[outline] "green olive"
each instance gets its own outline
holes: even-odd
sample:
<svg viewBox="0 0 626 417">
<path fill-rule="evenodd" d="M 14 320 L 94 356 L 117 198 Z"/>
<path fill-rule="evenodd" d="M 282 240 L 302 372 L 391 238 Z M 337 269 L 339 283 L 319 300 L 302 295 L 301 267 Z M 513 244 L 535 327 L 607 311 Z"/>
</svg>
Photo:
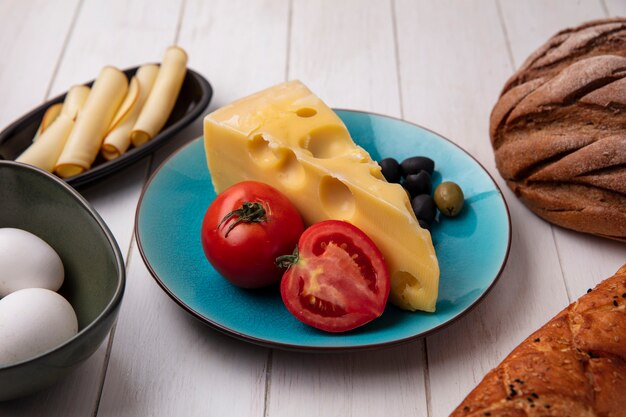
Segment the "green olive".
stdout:
<svg viewBox="0 0 626 417">
<path fill-rule="evenodd" d="M 458 215 L 462 210 L 464 203 L 464 195 L 462 190 L 455 182 L 443 182 L 435 189 L 434 198 L 436 205 L 442 214 L 451 217 Z"/>
</svg>

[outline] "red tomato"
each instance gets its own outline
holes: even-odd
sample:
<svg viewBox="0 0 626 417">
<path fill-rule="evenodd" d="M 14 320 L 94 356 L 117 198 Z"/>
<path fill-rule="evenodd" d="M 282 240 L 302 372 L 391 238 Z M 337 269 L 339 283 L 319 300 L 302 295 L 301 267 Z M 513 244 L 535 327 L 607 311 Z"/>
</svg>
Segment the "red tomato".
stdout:
<svg viewBox="0 0 626 417">
<path fill-rule="evenodd" d="M 267 286 L 278 282 L 283 274 L 282 270 L 275 265 L 275 260 L 278 256 L 291 253 L 304 229 L 300 214 L 293 204 L 281 192 L 266 184 L 253 181 L 245 181 L 236 184 L 223 191 L 208 208 L 203 221 L 201 235 L 202 243 L 206 257 L 218 272 L 235 285 L 245 288 L 257 288 Z"/>
<path fill-rule="evenodd" d="M 372 240 L 358 228 L 344 221 L 329 220 L 315 224 L 305 230 L 298 242 L 298 251 L 292 256 L 281 256 L 278 261 L 293 262 L 286 271 L 281 282 L 281 295 L 287 309 L 299 320 L 313 327 L 330 332 L 341 332 L 356 328 L 378 317 L 383 313 L 390 289 L 390 281 L 388 269 L 381 253 Z"/>
</svg>

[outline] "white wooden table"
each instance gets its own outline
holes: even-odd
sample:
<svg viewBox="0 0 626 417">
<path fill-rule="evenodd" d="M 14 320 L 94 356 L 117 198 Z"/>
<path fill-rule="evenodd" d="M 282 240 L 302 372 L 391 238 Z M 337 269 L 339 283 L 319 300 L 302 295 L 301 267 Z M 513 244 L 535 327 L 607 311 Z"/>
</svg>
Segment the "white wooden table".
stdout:
<svg viewBox="0 0 626 417">
<path fill-rule="evenodd" d="M 133 238 L 135 208 L 145 179 L 171 152 L 202 133 L 200 119 L 151 157 L 102 182 L 81 191 L 110 226 L 126 259 L 128 283 L 116 328 L 92 358 L 61 383 L 34 396 L 0 404 L 0 416 L 320 416 L 447 416 L 481 378 L 526 336 L 594 284 L 616 271 L 626 260 L 625 245 L 556 228 L 532 215 L 506 187 L 496 171 L 487 131 L 489 113 L 505 80 L 528 54 L 559 29 L 591 19 L 626 14 L 626 0 L 532 0 L 324 0 L 105 0 L 0 0 L 0 127 L 74 84 L 94 78 L 105 63 L 124 68 L 160 59 L 166 47 L 176 42 L 189 52 L 189 66 L 207 77 L 216 91 L 210 109 L 286 79 L 300 78 L 332 106 L 373 111 L 407 119 L 437 131 L 468 150 L 488 168 L 503 190 L 512 215 L 513 239 L 509 262 L 499 282 L 479 307 L 454 324 L 429 337 L 396 348 L 348 354 L 306 354 L 267 349 L 234 340 L 200 324 L 169 299 L 148 274 Z"/>
</svg>

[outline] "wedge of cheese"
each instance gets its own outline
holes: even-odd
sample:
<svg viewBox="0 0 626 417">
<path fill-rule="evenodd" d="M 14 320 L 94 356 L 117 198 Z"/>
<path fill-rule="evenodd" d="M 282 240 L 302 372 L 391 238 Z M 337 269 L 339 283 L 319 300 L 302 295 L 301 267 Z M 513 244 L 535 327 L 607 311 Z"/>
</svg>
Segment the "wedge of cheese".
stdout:
<svg viewBox="0 0 626 417">
<path fill-rule="evenodd" d="M 373 161 L 367 152 L 353 142 L 346 127 L 336 114 L 299 81 L 289 81 L 237 101 L 210 114 L 204 119 L 204 135 L 206 155 L 214 186 L 218 193 L 240 181 L 255 180 L 267 183 L 282 191 L 296 205 L 308 225 L 330 219 L 345 220 L 360 228 L 375 242 L 385 257 L 391 276 L 391 301 L 402 309 L 434 312 L 438 293 L 439 267 L 429 232 L 420 227 L 413 213 L 406 193 L 400 185 L 386 182 L 377 163 Z"/>
</svg>

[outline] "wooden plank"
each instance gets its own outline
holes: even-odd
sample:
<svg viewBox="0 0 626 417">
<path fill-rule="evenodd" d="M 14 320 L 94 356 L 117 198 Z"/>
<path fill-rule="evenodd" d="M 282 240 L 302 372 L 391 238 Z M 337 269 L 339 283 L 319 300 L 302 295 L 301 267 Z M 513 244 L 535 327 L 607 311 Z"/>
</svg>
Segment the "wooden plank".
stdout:
<svg viewBox="0 0 626 417">
<path fill-rule="evenodd" d="M 156 2 L 143 0 L 100 2 L 86 1 L 52 88 L 53 94 L 67 90 L 71 85 L 95 78 L 103 66 L 112 65 L 122 69 L 148 62 L 159 62 L 165 50 L 175 39 L 179 14 L 181 6 L 180 1 L 164 1 Z M 134 220 L 134 211 L 143 183 L 148 165 L 148 160 L 143 160 L 115 175 L 95 185 L 82 188 L 81 193 L 86 196 L 99 212 L 113 233 L 125 258 L 130 247 Z"/>
<path fill-rule="evenodd" d="M 306 354 L 290 352 L 274 351 L 270 388 L 268 395 L 268 416 L 302 416 L 338 417 L 351 416 L 427 416 L 426 400 L 425 402 L 423 343 L 419 341 L 403 346 L 375 351 L 338 354 Z"/>
<path fill-rule="evenodd" d="M 112 65 L 121 69 L 149 62 L 159 62 L 168 46 L 174 42 L 182 1 L 165 1 L 153 2 L 140 0 L 101 2 L 94 0 L 85 0 L 82 9 L 52 88 L 53 95 L 66 90 L 73 85 L 95 78 L 104 65 Z"/>
<path fill-rule="evenodd" d="M 548 38 L 563 29 L 575 26 L 587 21 L 606 17 L 600 0 L 586 0 L 575 2 L 564 0 L 556 0 L 547 2 L 539 0 L 519 2 L 499 1 L 515 65 L 515 68 L 519 67 L 530 53 L 546 42 Z"/>
<path fill-rule="evenodd" d="M 263 0 L 254 3 L 240 1 L 217 1 L 211 2 L 193 1 L 189 2 L 181 30 L 179 42 L 189 53 L 189 67 L 204 75 L 213 86 L 214 94 L 209 107 L 209 112 L 240 98 L 270 86 L 284 81 L 287 52 L 288 12 L 288 0 L 273 1 Z M 199 118 L 155 154 L 151 166 L 151 171 L 155 170 L 167 157 L 186 143 L 202 135 L 202 118 Z"/>
<path fill-rule="evenodd" d="M 319 2 L 294 2 L 293 7 L 292 35 L 290 43 L 290 57 L 288 78 L 301 80 L 332 107 L 364 110 L 377 112 L 400 117 L 400 104 L 398 94 L 395 48 L 390 1 L 349 1 L 335 2 L 326 0 Z"/>
<path fill-rule="evenodd" d="M 466 149 L 480 161 L 494 177 L 502 189 L 511 211 L 513 230 L 511 254 L 508 264 L 495 288 L 475 310 L 448 328 L 427 339 L 432 416 L 447 416 L 489 369 L 497 365 L 513 347 L 568 302 L 550 228 L 527 211 L 506 187 L 495 169 L 488 133 L 489 114 L 503 84 L 512 71 L 506 41 L 495 2 L 469 1 L 412 2 L 408 0 L 398 0 L 396 10 L 397 17 L 403 106 L 406 118 L 438 131 Z"/>
<path fill-rule="evenodd" d="M 78 0 L 56 4 L 43 0 L 35 0 L 25 7 L 23 2 L 16 0 L 0 2 L 0 13 L 3 23 L 0 27 L 0 49 L 3 55 L 3 63 L 0 67 L 0 88 L 3 98 L 0 108 L 0 127 L 7 125 L 42 102 L 46 96 L 47 91 L 64 46 L 64 42 L 70 31 L 72 21 L 78 6 Z"/>
<path fill-rule="evenodd" d="M 157 287 L 146 271 L 135 247 L 131 247 L 129 282 L 98 415 L 253 415 L 317 415 L 426 415 L 423 344 L 419 342 L 388 350 L 340 355 L 311 355 L 274 351 L 270 369 L 265 360 L 268 351 L 226 338 L 194 322 Z M 186 6 L 180 42 L 191 54 L 190 66 L 206 75 L 217 89 L 212 109 L 288 77 L 302 79 L 333 106 L 357 108 L 401 116 L 389 3 L 340 2 L 311 4 L 294 2 L 289 65 L 286 70 L 288 18 L 287 2 L 196 1 Z M 493 293 L 470 315 L 428 340 L 432 416 L 444 416 L 519 341 L 567 303 L 556 251 L 560 255 L 569 291 L 576 297 L 592 282 L 612 273 L 623 260 L 623 245 L 555 229 L 556 248 L 545 223 L 531 214 L 505 189 L 512 213 L 515 233 L 511 261 Z M 407 118 L 444 133 L 477 156 L 499 180 L 486 134 L 489 112 L 505 79 L 513 72 L 495 5 L 484 1 L 413 2 L 398 0 L 396 5 L 403 102 Z M 103 3 L 88 0 L 83 6 L 74 32 L 51 93 L 63 91 L 71 84 L 93 78 L 104 63 L 122 67 L 160 59 L 164 48 L 174 40 L 180 2 L 157 4 L 140 1 Z M 11 99 L 11 106 L 0 104 L 0 124 L 7 123 L 43 99 L 76 3 L 50 6 L 43 2 L 18 7 L 18 2 L 1 2 L 0 15 L 13 24 L 0 27 L 0 50 L 8 51 L 12 65 L 0 68 L 0 90 Z M 557 29 L 602 15 L 597 1 L 541 3 L 525 4 L 500 3 L 515 65 Z M 56 387 L 18 402 L 0 403 L 0 415 L 91 415 L 98 396 L 107 346 L 103 346 L 83 367 Z M 111 225 L 124 253 L 128 251 L 136 200 L 148 166 L 147 161 L 82 191 Z M 196 122 L 155 156 L 153 167 L 186 141 L 201 134 L 201 122 Z M 605 0 L 611 14 L 626 13 L 621 0 Z M 265 386 L 271 387 L 264 405 Z"/>
<path fill-rule="evenodd" d="M 502 2 L 502 11 L 516 67 L 521 65 L 526 56 L 543 43 L 552 35 L 563 28 L 575 26 L 585 21 L 605 17 L 605 11 L 600 1 L 592 0 L 574 3 L 566 0 L 546 2 L 539 1 L 525 2 Z M 571 302 L 583 294 L 586 290 L 612 274 L 626 261 L 623 244 L 570 231 L 557 227 L 553 227 L 560 260 Z M 527 22 L 532 22 L 530 28 Z M 614 3 L 610 7 L 618 5 Z"/>
<path fill-rule="evenodd" d="M 43 1 L 29 2 L 28 7 L 21 1 L 0 2 L 0 13 L 4 23 L 0 28 L 0 49 L 5 55 L 7 65 L 0 66 L 0 89 L 3 93 L 3 100 L 0 104 L 0 125 L 7 124 L 45 99 L 57 65 L 65 47 L 65 41 L 71 32 L 74 17 L 78 11 L 78 1 L 64 2 L 59 4 Z M 100 385 L 98 373 L 102 365 L 106 344 L 106 339 L 104 345 L 76 371 L 49 389 L 21 399 L 0 403 L 0 415 L 15 416 L 48 416 L 91 415 Z"/>
<path fill-rule="evenodd" d="M 288 78 L 302 80 L 331 106 L 373 111 L 401 117 L 398 91 L 391 2 L 366 1 L 320 2 L 294 2 Z M 377 351 L 340 354 L 306 355 L 274 350 L 267 410 L 269 416 L 359 416 L 404 415 L 427 416 L 424 381 L 423 340 L 395 348 Z"/>
<path fill-rule="evenodd" d="M 198 323 L 166 296 L 149 275 L 135 246 L 129 260 L 129 284 L 126 301 L 117 328 L 98 416 L 139 415 L 197 415 L 202 414 L 260 416 L 264 414 L 266 364 L 269 351 L 222 335 Z M 198 0 L 186 2 L 178 43 L 186 49 L 190 57 L 189 67 L 205 75 L 216 88 L 213 108 L 282 80 L 285 73 L 288 3 L 267 0 L 258 2 L 219 0 L 210 3 Z M 202 134 L 200 119 L 170 142 L 154 156 L 153 168 L 185 142 Z"/>
<path fill-rule="evenodd" d="M 218 108 L 234 100 L 284 80 L 287 44 L 288 18 L 288 0 L 260 0 L 252 3 L 241 0 L 231 1 L 222 0 L 207 2 L 193 0 L 187 4 L 185 18 L 182 24 L 179 43 L 190 52 L 189 66 L 203 74 L 214 85 L 215 93 L 210 108 Z"/>
<path fill-rule="evenodd" d="M 166 48 L 174 42 L 182 1 L 151 1 L 143 0 L 102 2 L 87 0 L 83 5 L 81 14 L 52 88 L 52 93 L 57 94 L 66 90 L 71 86 L 95 78 L 104 65 L 112 65 L 122 69 L 148 62 L 159 62 L 162 58 Z M 129 250 L 132 237 L 135 209 L 148 167 L 148 159 L 144 159 L 131 167 L 96 184 L 78 190 L 94 205 L 113 233 L 125 258 Z"/>
<path fill-rule="evenodd" d="M 610 16 L 619 17 L 617 16 L 622 16 L 622 17 L 626 16 L 626 3 L 622 0 L 601 0 L 605 3 L 607 10 Z"/>
<path fill-rule="evenodd" d="M 150 61 L 159 61 L 166 47 L 174 41 L 180 4 L 167 1 L 158 2 L 138 0 L 129 2 L 124 0 L 108 2 L 85 1 L 81 8 L 51 88 L 51 96 L 68 89 L 71 85 L 95 78 L 102 67 L 109 64 L 122 68 Z M 92 415 L 97 404 L 106 365 L 107 343 L 106 339 L 93 356 L 65 381 L 48 391 L 10 406 L 14 407 L 9 415 L 74 415 Z M 124 255 L 129 251 L 133 227 L 135 206 L 145 178 L 148 162 L 144 161 L 98 184 L 80 190 L 102 216 L 112 231 Z M 41 22 L 28 23 L 31 31 L 42 36 L 65 32 L 74 10 L 69 11 L 69 16 L 55 28 L 54 21 L 49 18 L 59 15 L 59 5 L 49 6 L 46 1 L 39 7 L 23 8 L 41 16 Z M 23 50 L 33 49 L 38 54 L 32 39 L 24 46 Z M 49 41 L 43 40 L 41 45 L 53 48 Z M 54 69 L 55 64 L 42 63 L 40 67 L 49 66 Z M 52 52 L 42 51 L 44 57 Z"/>
<path fill-rule="evenodd" d="M 53 95 L 66 90 L 72 85 L 95 78 L 103 66 L 112 65 L 121 69 L 149 62 L 159 62 L 168 46 L 174 42 L 181 5 L 179 1 L 163 1 L 157 2 L 144 0 L 100 2 L 91 0 L 85 2 L 52 88 Z M 94 205 L 113 233 L 125 258 L 129 251 L 134 221 L 134 212 L 148 166 L 148 160 L 142 160 L 131 167 L 94 185 L 82 188 L 78 190 Z"/>
<path fill-rule="evenodd" d="M 219 415 L 263 416 L 263 409 L 266 350 L 240 342 L 211 330 L 185 312 L 168 297 L 154 281 L 142 261 L 138 252 L 133 251 L 130 261 L 127 295 L 116 330 L 108 370 L 98 412 L 98 417 L 127 415 L 148 416 L 191 416 L 204 414 Z"/>
</svg>

